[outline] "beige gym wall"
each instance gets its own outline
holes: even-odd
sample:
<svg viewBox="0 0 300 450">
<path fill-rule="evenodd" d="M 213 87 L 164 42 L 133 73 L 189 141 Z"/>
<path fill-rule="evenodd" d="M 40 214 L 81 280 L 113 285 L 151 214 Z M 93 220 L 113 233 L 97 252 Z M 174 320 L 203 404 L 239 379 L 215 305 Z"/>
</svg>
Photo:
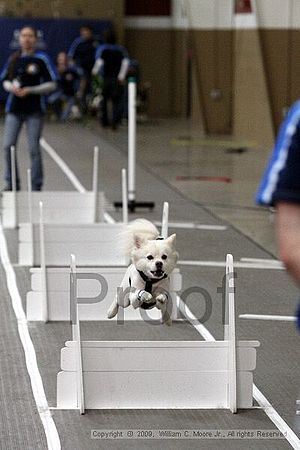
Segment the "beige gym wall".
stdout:
<svg viewBox="0 0 300 450">
<path fill-rule="evenodd" d="M 233 34 L 232 30 L 197 30 L 193 29 L 191 32 L 192 36 L 192 52 L 198 85 L 199 101 L 202 106 L 202 112 L 204 123 L 204 127 L 209 134 L 229 134 L 232 130 L 233 70 Z"/>
<path fill-rule="evenodd" d="M 233 53 L 233 30 L 193 30 L 189 32 L 182 30 L 170 29 L 153 29 L 125 28 L 125 41 L 130 55 L 138 60 L 141 68 L 141 80 L 151 82 L 150 97 L 150 105 L 149 114 L 153 116 L 185 116 L 187 108 L 187 70 L 188 42 L 191 41 L 192 60 L 197 82 L 198 92 L 194 89 L 193 95 L 197 95 L 202 108 L 202 112 L 205 123 L 205 128 L 211 133 L 230 133 L 232 129 Z M 214 97 L 214 90 L 218 90 L 220 96 Z"/>
<path fill-rule="evenodd" d="M 126 46 L 131 57 L 137 60 L 139 64 L 141 81 L 150 83 L 149 100 L 149 110 L 148 112 L 150 116 L 170 116 L 172 113 L 172 99 L 176 96 L 173 87 L 173 63 L 174 47 L 173 34 L 171 29 L 127 29 L 125 31 L 125 38 Z"/>
<path fill-rule="evenodd" d="M 287 109 L 294 101 L 300 98 L 300 31 L 289 29 L 261 29 L 260 32 L 262 49 L 270 98 L 274 126 L 277 130 Z"/>
</svg>

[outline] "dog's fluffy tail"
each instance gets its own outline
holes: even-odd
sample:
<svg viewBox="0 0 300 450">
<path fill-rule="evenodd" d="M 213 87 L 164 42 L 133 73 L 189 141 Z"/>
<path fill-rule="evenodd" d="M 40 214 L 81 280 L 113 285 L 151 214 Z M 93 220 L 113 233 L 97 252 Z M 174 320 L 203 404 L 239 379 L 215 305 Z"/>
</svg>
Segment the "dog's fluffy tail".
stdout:
<svg viewBox="0 0 300 450">
<path fill-rule="evenodd" d="M 124 252 L 126 255 L 130 256 L 133 249 L 135 245 L 135 239 L 140 238 L 148 240 L 153 240 L 157 238 L 160 234 L 158 230 L 154 224 L 149 221 L 145 219 L 138 219 L 130 223 L 129 223 L 124 233 L 122 233 L 122 237 Z"/>
</svg>

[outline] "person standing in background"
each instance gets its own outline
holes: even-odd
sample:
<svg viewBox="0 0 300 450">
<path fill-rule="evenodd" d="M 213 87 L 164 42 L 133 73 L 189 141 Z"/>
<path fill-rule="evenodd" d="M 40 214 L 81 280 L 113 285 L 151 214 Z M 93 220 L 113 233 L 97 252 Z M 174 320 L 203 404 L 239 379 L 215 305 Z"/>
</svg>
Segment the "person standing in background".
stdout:
<svg viewBox="0 0 300 450">
<path fill-rule="evenodd" d="M 41 136 L 43 125 L 43 118 L 46 108 L 46 101 L 45 96 L 56 89 L 57 75 L 56 70 L 48 55 L 44 52 L 36 51 L 37 37 L 37 31 L 31 26 L 25 26 L 20 31 L 19 40 L 20 46 L 20 50 L 12 54 L 5 65 L 0 77 L 3 82 L 3 87 L 9 94 L 6 105 L 6 114 L 5 119 L 3 145 L 5 156 L 5 180 L 6 184 L 4 190 L 12 190 L 11 159 L 11 146 L 16 146 L 19 134 L 24 123 L 26 124 L 28 139 L 28 143 L 31 161 L 31 171 L 32 189 L 37 191 L 41 190 L 43 183 L 43 173 L 42 160 L 39 141 Z M 20 189 L 20 182 L 17 161 L 16 161 L 16 177 L 17 189 Z"/>
<path fill-rule="evenodd" d="M 78 67 L 82 70 L 82 90 L 81 88 L 82 95 L 81 102 L 84 113 L 87 108 L 86 98 L 90 91 L 91 87 L 91 74 L 95 61 L 95 53 L 99 43 L 96 39 L 94 35 L 93 29 L 88 25 L 84 25 L 80 27 L 80 36 L 73 41 L 68 52 L 68 56 L 74 63 Z"/>
<path fill-rule="evenodd" d="M 103 128 L 112 125 L 113 130 L 116 130 L 121 121 L 123 112 L 123 103 L 124 85 L 129 64 L 128 54 L 126 49 L 116 43 L 116 37 L 113 30 L 108 30 L 105 36 L 105 44 L 99 46 L 96 52 L 96 61 L 92 71 L 93 76 L 94 75 L 100 74 L 103 80 L 101 111 L 101 121 Z M 112 100 L 112 118 L 109 122 L 108 113 L 108 101 Z"/>
</svg>

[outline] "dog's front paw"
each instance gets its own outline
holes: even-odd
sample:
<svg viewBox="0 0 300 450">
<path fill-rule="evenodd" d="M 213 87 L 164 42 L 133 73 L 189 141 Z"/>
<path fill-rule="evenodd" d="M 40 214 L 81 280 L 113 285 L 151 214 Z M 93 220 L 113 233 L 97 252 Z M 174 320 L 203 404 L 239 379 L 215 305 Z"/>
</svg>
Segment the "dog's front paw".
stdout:
<svg viewBox="0 0 300 450">
<path fill-rule="evenodd" d="M 141 306 L 142 303 L 147 303 L 151 302 L 152 298 L 153 298 L 151 294 L 143 290 L 142 290 L 138 292 L 138 294 L 134 297 L 136 298 L 131 299 L 131 304 L 133 307 L 135 309 Z"/>
<path fill-rule="evenodd" d="M 141 301 L 138 297 L 134 297 L 136 298 L 131 299 L 131 304 L 134 309 L 138 309 L 136 308 L 140 307 L 141 303 Z"/>
<path fill-rule="evenodd" d="M 167 296 L 166 295 L 161 293 L 162 294 L 160 294 L 156 297 L 156 301 L 160 303 L 161 304 L 162 304 L 166 303 L 167 299 Z"/>
<path fill-rule="evenodd" d="M 151 302 L 152 298 L 153 298 L 151 294 L 148 292 L 143 290 L 139 292 L 138 297 L 141 301 L 142 302 L 148 303 Z"/>
</svg>

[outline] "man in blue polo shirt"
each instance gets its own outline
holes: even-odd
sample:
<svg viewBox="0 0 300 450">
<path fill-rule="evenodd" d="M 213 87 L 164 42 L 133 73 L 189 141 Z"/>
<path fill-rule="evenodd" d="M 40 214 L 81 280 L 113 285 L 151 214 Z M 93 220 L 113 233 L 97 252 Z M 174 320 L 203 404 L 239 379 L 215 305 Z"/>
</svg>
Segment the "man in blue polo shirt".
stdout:
<svg viewBox="0 0 300 450">
<path fill-rule="evenodd" d="M 300 287 L 300 101 L 297 101 L 290 109 L 281 127 L 273 152 L 257 193 L 256 198 L 257 204 L 276 207 L 276 230 L 280 257 L 287 269 Z M 300 329 L 300 308 L 298 311 L 298 325 Z"/>
<path fill-rule="evenodd" d="M 126 49 L 116 43 L 116 37 L 113 30 L 107 30 L 105 37 L 105 44 L 99 46 L 96 52 L 96 61 L 92 73 L 95 75 L 100 74 L 103 80 L 101 111 L 101 124 L 105 127 L 111 124 L 113 129 L 117 128 L 121 121 L 123 112 L 123 103 L 124 85 L 129 63 L 128 53 Z M 112 103 L 112 117 L 110 122 L 108 116 L 108 102 L 110 99 Z"/>
<path fill-rule="evenodd" d="M 73 41 L 68 52 L 68 57 L 83 71 L 82 78 L 83 82 L 82 97 L 82 106 L 85 111 L 86 108 L 86 95 L 90 92 L 91 84 L 91 72 L 95 62 L 95 53 L 99 43 L 96 39 L 93 32 L 92 28 L 88 25 L 84 25 L 80 27 L 80 36 Z"/>
</svg>

